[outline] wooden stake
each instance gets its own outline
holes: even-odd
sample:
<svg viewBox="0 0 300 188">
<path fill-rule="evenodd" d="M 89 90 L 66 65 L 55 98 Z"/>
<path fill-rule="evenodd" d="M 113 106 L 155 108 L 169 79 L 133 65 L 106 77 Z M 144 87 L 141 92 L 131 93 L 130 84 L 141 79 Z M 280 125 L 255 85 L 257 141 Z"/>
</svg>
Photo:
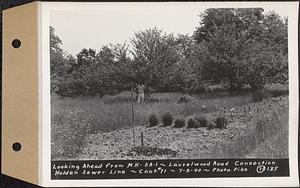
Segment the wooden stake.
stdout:
<svg viewBox="0 0 300 188">
<path fill-rule="evenodd" d="M 141 132 L 141 147 L 144 147 L 144 141 L 143 136 L 143 132 Z"/>
</svg>

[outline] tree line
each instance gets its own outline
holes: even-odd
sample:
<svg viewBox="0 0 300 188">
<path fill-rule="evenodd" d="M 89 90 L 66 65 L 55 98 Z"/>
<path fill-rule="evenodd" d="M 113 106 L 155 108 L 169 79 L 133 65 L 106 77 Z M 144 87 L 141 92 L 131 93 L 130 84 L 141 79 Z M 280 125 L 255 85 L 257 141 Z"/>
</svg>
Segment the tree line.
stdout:
<svg viewBox="0 0 300 188">
<path fill-rule="evenodd" d="M 216 9 L 208 9 L 199 15 L 199 24 L 192 35 L 180 35 L 175 36 L 155 27 L 140 31 L 135 33 L 129 44 L 110 44 L 102 46 L 99 51 L 92 49 L 82 49 L 75 57 L 62 50 L 62 42 L 56 34 L 54 28 L 50 26 L 50 57 L 51 79 L 51 93 L 63 96 L 74 96 L 113 95 L 131 89 L 132 85 L 142 84 L 146 86 L 146 90 L 151 91 L 172 92 L 177 91 L 187 93 L 196 93 L 203 92 L 208 86 L 217 84 L 229 89 L 239 90 L 247 85 L 254 89 L 261 89 L 265 84 L 280 83 L 286 84 L 288 80 L 288 45 L 287 18 L 282 18 L 273 11 L 266 13 L 260 8 L 221 8 Z"/>
</svg>

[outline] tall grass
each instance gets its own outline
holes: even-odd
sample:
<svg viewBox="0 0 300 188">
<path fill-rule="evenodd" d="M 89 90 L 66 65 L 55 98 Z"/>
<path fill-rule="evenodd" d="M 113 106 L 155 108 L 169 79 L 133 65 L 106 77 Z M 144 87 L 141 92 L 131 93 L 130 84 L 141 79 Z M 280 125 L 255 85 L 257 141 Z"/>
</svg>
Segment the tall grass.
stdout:
<svg viewBox="0 0 300 188">
<path fill-rule="evenodd" d="M 56 121 L 61 114 L 68 115 L 68 109 L 81 109 L 82 117 L 91 117 L 92 121 L 91 123 L 94 128 L 94 131 L 99 132 L 99 131 L 103 132 L 115 130 L 121 128 L 127 128 L 131 126 L 131 102 L 129 93 L 125 92 L 117 96 L 106 96 L 102 98 L 96 97 L 89 97 L 67 98 L 63 100 L 53 97 L 52 100 L 52 120 Z M 216 111 L 222 107 L 229 108 L 233 106 L 241 106 L 253 102 L 253 93 L 251 94 L 235 96 L 230 96 L 208 99 L 210 98 L 202 98 L 198 97 L 196 103 L 182 103 L 178 104 L 177 101 L 182 94 L 178 93 L 155 93 L 152 98 L 158 98 L 164 102 L 145 103 L 141 105 L 135 104 L 135 121 L 136 125 L 142 125 L 146 124 L 148 119 L 151 114 L 156 114 L 161 119 L 162 114 L 169 112 L 176 117 L 189 116 Z M 263 96 L 265 99 L 267 96 Z"/>
<path fill-rule="evenodd" d="M 85 141 L 85 137 L 89 130 L 90 124 L 89 120 L 91 119 L 87 116 L 83 117 L 82 109 L 76 109 L 66 108 L 64 113 L 60 114 L 56 114 L 56 119 L 52 119 L 51 136 L 52 137 L 51 144 L 51 154 L 53 159 L 60 157 L 64 157 L 68 158 L 71 157 L 75 157 L 81 151 Z"/>
<path fill-rule="evenodd" d="M 70 111 L 69 109 L 75 110 L 80 109 L 80 115 L 83 119 L 89 117 L 91 120 L 91 126 L 95 132 L 105 132 L 115 130 L 121 128 L 127 128 L 131 126 L 131 102 L 116 102 L 108 104 L 105 98 L 102 99 L 97 97 L 88 97 L 84 98 L 69 98 L 62 100 L 56 99 L 52 99 L 52 121 L 59 121 L 61 116 L 67 116 Z M 176 102 L 177 98 L 171 98 L 172 102 L 147 103 L 140 105 L 134 104 L 135 124 L 138 126 L 147 124 L 149 116 L 153 114 L 157 115 L 160 120 L 163 114 L 167 112 L 171 113 L 175 117 L 181 117 L 194 115 L 211 112 L 218 110 L 221 106 L 224 107 L 238 106 L 249 103 L 252 100 L 250 96 L 244 97 L 229 97 L 209 100 L 207 99 L 200 99 L 195 103 L 191 104 L 181 103 L 180 104 Z"/>
<path fill-rule="evenodd" d="M 211 151 L 210 157 L 219 158 L 243 158 L 247 157 L 260 158 L 288 158 L 288 104 L 286 101 L 285 105 L 273 106 L 269 109 L 272 113 L 261 114 L 255 118 L 251 121 L 247 123 L 247 127 L 243 131 L 239 133 L 236 139 L 232 143 L 229 139 L 224 142 L 220 143 L 216 143 L 215 147 Z"/>
<path fill-rule="evenodd" d="M 51 99 L 51 117 L 52 127 L 51 131 L 52 141 L 52 150 L 53 158 L 57 158 L 58 156 L 75 157 L 80 151 L 83 146 L 86 134 L 112 131 L 118 129 L 125 129 L 132 126 L 131 113 L 131 101 L 130 92 L 124 92 L 116 96 L 92 97 L 88 97 L 66 98 L 62 100 L 54 96 Z M 148 119 L 151 114 L 155 114 L 160 120 L 166 112 L 170 113 L 176 118 L 182 118 L 217 111 L 221 107 L 230 108 L 233 106 L 238 106 L 245 105 L 254 101 L 254 95 L 260 95 L 255 92 L 248 91 L 234 94 L 221 91 L 210 98 L 202 95 L 191 95 L 196 99 L 196 103 L 177 103 L 178 99 L 184 94 L 180 93 L 154 93 L 152 101 L 139 105 L 134 103 L 135 123 L 136 127 L 148 124 Z M 262 98 L 266 98 L 274 96 L 271 89 L 263 92 Z"/>
</svg>

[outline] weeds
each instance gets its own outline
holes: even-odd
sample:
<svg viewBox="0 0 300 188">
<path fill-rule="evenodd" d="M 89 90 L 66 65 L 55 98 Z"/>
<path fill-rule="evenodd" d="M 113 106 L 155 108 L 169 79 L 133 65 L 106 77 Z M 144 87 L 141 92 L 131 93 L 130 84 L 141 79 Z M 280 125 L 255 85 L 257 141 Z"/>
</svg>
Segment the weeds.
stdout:
<svg viewBox="0 0 300 188">
<path fill-rule="evenodd" d="M 216 128 L 215 124 L 213 122 L 209 122 L 207 126 L 207 129 L 210 130 Z"/>
<path fill-rule="evenodd" d="M 287 158 L 288 156 L 288 105 L 279 106 L 275 106 L 269 111 L 265 111 L 265 113 L 257 116 L 256 118 L 251 120 L 248 124 L 245 130 L 239 133 L 233 142 L 229 139 L 222 143 L 216 143 L 211 152 L 211 157 L 226 158 L 243 158 L 247 157 L 260 158 Z"/>
<path fill-rule="evenodd" d="M 175 157 L 177 155 L 177 151 L 172 150 L 167 148 L 149 147 L 135 147 L 130 151 L 128 155 L 143 155 L 148 156 L 159 155 L 157 156 L 169 155 Z"/>
<path fill-rule="evenodd" d="M 52 139 L 53 141 L 55 138 L 55 142 L 56 144 L 51 148 L 52 150 L 51 154 L 54 158 L 58 156 L 69 157 L 76 157 L 81 151 L 83 147 L 85 139 L 85 137 L 88 132 L 89 128 L 88 129 L 89 124 L 87 120 L 82 116 L 83 112 L 83 111 L 79 110 L 77 111 L 70 111 L 65 117 L 63 113 L 58 120 L 59 121 L 53 121 L 52 124 L 52 129 L 51 133 Z"/>
<path fill-rule="evenodd" d="M 59 99 L 55 96 L 51 97 L 51 141 L 52 159 L 67 158 L 75 158 L 84 146 L 86 134 L 93 134 L 132 127 L 131 112 L 131 100 L 129 92 L 124 92 L 116 96 L 92 97 L 83 97 Z M 217 123 L 219 128 L 226 127 L 226 121 L 221 117 L 215 122 L 211 120 L 213 118 L 207 118 L 206 115 L 217 111 L 221 106 L 230 108 L 232 106 L 236 107 L 248 104 L 254 101 L 252 94 L 248 91 L 244 93 L 230 94 L 227 92 L 221 92 L 213 95 L 213 98 L 199 95 L 191 95 L 197 101 L 188 104 L 184 103 L 177 104 L 178 98 L 183 95 L 180 93 L 153 93 L 153 100 L 141 105 L 134 104 L 135 108 L 135 126 L 146 125 L 151 114 L 157 114 L 157 119 L 163 119 L 164 112 L 168 112 L 176 117 L 194 117 L 199 126 L 213 129 L 217 127 Z M 270 145 L 269 150 L 273 149 L 283 151 L 280 153 L 288 153 L 283 149 L 278 148 L 280 144 L 274 145 L 268 144 L 267 140 L 272 140 L 276 143 L 278 139 L 286 139 L 287 135 L 284 126 L 288 125 L 287 120 L 281 122 L 284 118 L 288 119 L 288 107 L 285 112 L 277 112 L 275 110 L 271 120 L 256 119 L 254 129 L 251 125 L 244 134 L 241 133 L 236 142 L 224 146 L 224 151 L 228 157 L 233 153 L 237 154 L 243 154 L 236 151 L 240 149 L 245 153 L 249 153 L 260 143 L 260 148 L 265 148 Z M 264 98 L 263 102 L 268 104 L 273 100 L 266 100 L 266 98 L 288 93 L 288 91 L 279 91 L 276 87 L 269 95 L 257 96 L 256 100 Z M 264 109 L 260 107 L 250 109 L 255 113 L 258 108 L 259 114 L 264 114 Z M 166 119 L 166 124 L 171 125 L 173 121 L 173 116 Z M 156 119 L 151 120 L 151 125 L 156 124 Z M 242 147 L 248 145 L 247 149 L 236 148 Z M 203 114 L 203 117 L 197 117 L 197 114 Z M 271 121 L 268 127 L 266 121 Z M 239 109 L 242 115 L 243 108 Z M 280 132 L 281 128 L 285 131 Z M 274 108 L 270 106 L 269 110 Z M 286 114 L 287 117 L 281 117 Z"/>
</svg>

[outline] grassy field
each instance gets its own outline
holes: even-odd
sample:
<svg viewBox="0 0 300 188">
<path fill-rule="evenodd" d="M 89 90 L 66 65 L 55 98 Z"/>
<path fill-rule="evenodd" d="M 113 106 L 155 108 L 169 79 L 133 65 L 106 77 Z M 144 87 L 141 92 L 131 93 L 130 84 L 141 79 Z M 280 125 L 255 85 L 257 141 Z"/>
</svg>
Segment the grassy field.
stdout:
<svg viewBox="0 0 300 188">
<path fill-rule="evenodd" d="M 131 117 L 131 100 L 129 92 L 124 92 L 115 96 L 104 96 L 103 98 L 95 97 L 84 97 L 60 99 L 57 97 L 51 97 L 51 117 L 52 127 L 51 131 L 52 143 L 52 159 L 66 158 L 70 158 L 74 157 L 83 150 L 87 136 L 93 134 L 100 134 L 121 129 L 127 129 L 132 126 Z M 148 102 L 141 105 L 135 104 L 135 126 L 144 126 L 148 124 L 148 119 L 151 114 L 157 115 L 160 119 L 163 114 L 167 112 L 171 113 L 176 118 L 186 118 L 192 116 L 196 116 L 200 114 L 207 114 L 216 112 L 221 109 L 227 109 L 227 111 L 233 107 L 237 109 L 242 106 L 261 101 L 270 98 L 288 94 L 288 91 L 280 86 L 272 86 L 260 91 L 252 91 L 248 90 L 232 93 L 225 91 L 220 91 L 208 96 L 206 95 L 192 95 L 196 99 L 194 103 L 177 103 L 178 99 L 184 94 L 180 93 L 154 93 L 152 102 Z M 259 143 L 254 144 L 258 146 L 262 147 L 266 139 L 262 139 Z M 225 145 L 221 148 L 230 148 Z M 260 152 L 258 147 L 256 152 Z"/>
<path fill-rule="evenodd" d="M 265 99 L 261 102 L 249 104 L 252 109 L 251 113 L 248 112 L 246 116 L 242 119 L 237 120 L 236 118 L 234 121 L 235 124 L 246 125 L 244 129 L 237 133 L 236 139 L 225 138 L 221 143 L 217 143 L 214 148 L 210 151 L 210 157 L 219 158 L 239 158 L 243 157 L 252 158 L 288 158 L 288 124 L 289 120 L 288 115 L 288 96 L 281 98 L 283 97 L 269 99 Z M 257 108 L 259 108 L 259 112 L 257 112 Z"/>
<path fill-rule="evenodd" d="M 132 129 L 120 129 L 104 133 L 91 134 L 87 135 L 85 144 L 83 149 L 75 159 L 80 160 L 88 160 L 131 159 L 142 159 L 146 160 L 159 159 L 189 159 L 222 158 L 288 158 L 288 116 L 286 112 L 288 108 L 288 96 L 275 98 L 265 99 L 260 102 L 240 106 L 233 116 L 227 110 L 226 115 L 229 121 L 226 129 L 208 129 L 207 127 L 189 128 L 187 126 L 179 128 L 172 126 L 166 126 L 162 127 L 158 126 L 151 127 L 147 126 L 139 126 L 135 128 L 136 138 L 136 147 L 133 148 Z M 219 113 L 217 112 L 207 113 L 214 117 Z M 141 134 L 143 132 L 143 145 L 142 147 Z M 244 108 L 248 108 L 245 113 Z"/>
</svg>

